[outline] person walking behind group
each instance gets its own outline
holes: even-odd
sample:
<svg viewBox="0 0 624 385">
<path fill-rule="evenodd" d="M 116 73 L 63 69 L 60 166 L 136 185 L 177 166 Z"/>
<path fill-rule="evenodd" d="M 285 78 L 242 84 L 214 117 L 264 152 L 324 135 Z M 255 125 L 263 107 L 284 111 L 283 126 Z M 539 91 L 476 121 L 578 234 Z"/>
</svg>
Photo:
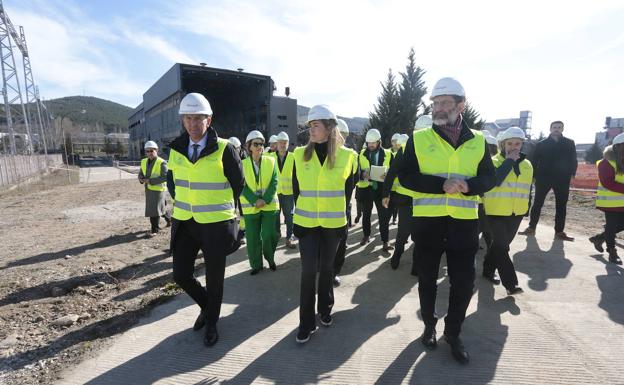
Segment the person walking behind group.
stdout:
<svg viewBox="0 0 624 385">
<path fill-rule="evenodd" d="M 298 237 L 302 268 L 301 273 L 300 306 L 299 310 L 300 320 L 296 341 L 304 344 L 317 329 L 315 313 L 317 278 L 318 270 L 318 304 L 317 309 L 321 324 L 329 328 L 333 321 L 331 313 L 334 302 L 332 279 L 334 272 L 334 260 L 340 240 L 347 230 L 346 203 L 350 198 L 353 187 L 352 167 L 353 157 L 349 149 L 342 146 L 343 140 L 336 127 L 336 115 L 326 105 L 316 105 L 309 110 L 307 122 L 309 129 L 310 138 L 307 146 L 296 148 L 294 152 L 295 164 L 293 172 L 293 188 L 295 199 L 294 233 Z"/>
<path fill-rule="evenodd" d="M 514 238 L 524 216 L 528 212 L 530 188 L 533 178 L 533 169 L 531 163 L 521 151 L 526 135 L 520 127 L 510 127 L 502 133 L 500 144 L 500 152 L 492 158 L 496 171 L 496 184 L 494 188 L 484 194 L 482 200 L 489 227 L 491 239 L 485 260 L 494 262 L 488 266 L 484 265 L 483 276 L 491 280 L 494 276 L 494 270 L 498 269 L 500 280 L 510 296 L 524 292 L 518 285 L 518 280 L 514 266 L 509 254 L 510 245 Z"/>
<path fill-rule="evenodd" d="M 538 224 L 543 204 L 550 189 L 554 190 L 556 211 L 554 228 L 556 238 L 566 241 L 574 241 L 574 238 L 570 237 L 564 232 L 568 197 L 571 179 L 575 176 L 577 167 L 577 155 L 574 141 L 563 136 L 564 124 L 560 121 L 553 121 L 550 126 L 550 136 L 538 143 L 533 154 L 532 161 L 535 177 L 535 195 L 530 214 L 530 221 L 528 227 L 518 234 L 525 235 L 534 235 Z"/>
<path fill-rule="evenodd" d="M 365 245 L 370 242 L 371 228 L 371 218 L 373 205 L 377 208 L 379 229 L 383 246 L 383 250 L 387 252 L 391 251 L 393 247 L 389 245 L 389 229 L 390 211 L 383 206 L 382 201 L 382 197 L 384 182 L 370 180 L 371 166 L 383 166 L 389 168 L 392 157 L 391 151 L 384 149 L 381 145 L 381 133 L 375 128 L 368 130 L 365 138 L 367 147 L 359 154 L 360 181 L 357 184 L 362 202 L 363 220 L 362 218 L 363 237 L 359 245 Z"/>
<path fill-rule="evenodd" d="M 247 135 L 246 142 L 246 147 L 250 156 L 242 161 L 245 184 L 240 198 L 246 226 L 245 234 L 247 242 L 247 249 L 251 270 L 250 274 L 255 275 L 263 269 L 262 258 L 266 259 L 271 270 L 276 271 L 276 265 L 273 259 L 278 240 L 275 225 L 279 211 L 279 204 L 277 195 L 278 175 L 273 156 L 263 156 L 264 146 L 264 137 L 260 131 L 254 130 Z"/>
<path fill-rule="evenodd" d="M 588 239 L 592 242 L 597 251 L 604 252 L 602 244 L 606 241 L 606 246 L 609 257 L 609 262 L 620 265 L 622 262 L 616 250 L 615 239 L 616 234 L 624 230 L 624 132 L 614 138 L 611 146 L 605 147 L 603 158 L 598 164 L 599 184 L 596 199 L 596 208 L 604 212 L 605 218 L 605 231 Z"/>
<path fill-rule="evenodd" d="M 483 205 L 482 198 L 479 201 L 478 221 L 479 227 L 479 233 L 483 235 L 486 248 L 486 252 L 484 256 L 483 265 L 483 276 L 495 285 L 500 284 L 500 279 L 495 275 L 496 263 L 493 259 L 491 253 L 488 252 L 492 241 L 491 233 Z M 499 152 L 497 139 L 488 131 L 484 130 L 483 133 L 487 144 L 488 150 L 493 159 Z M 486 272 L 492 272 L 492 274 L 486 274 Z"/>
<path fill-rule="evenodd" d="M 239 218 L 239 224 L 238 239 L 241 244 L 246 244 L 245 235 L 245 223 L 242 208 L 240 202 L 240 197 L 236 201 L 236 208 Z M 236 137 L 230 137 L 228 140 L 230 144 L 234 147 L 237 153 L 239 154 L 241 161 L 246 158 L 246 151 L 242 148 L 240 140 Z"/>
<path fill-rule="evenodd" d="M 333 282 L 334 286 L 340 286 L 341 280 L 339 276 L 345 261 L 348 233 L 346 232 L 340 241 L 334 262 L 334 275 Z M 342 119 L 337 119 L 337 126 L 339 132 L 342 136 L 345 143 L 349 134 L 349 129 L 347 123 Z M 357 161 L 358 153 L 354 150 L 349 148 L 345 145 L 343 147 L 348 149 L 351 153 L 353 158 L 352 177 L 355 178 L 357 171 Z M 346 203 L 346 210 L 348 228 L 352 226 L 351 219 L 351 200 L 347 200 Z"/>
<path fill-rule="evenodd" d="M 402 147 L 402 135 L 399 133 L 395 133 L 391 138 L 391 146 L 392 158 L 394 158 Z M 391 217 L 391 223 L 389 224 L 395 225 L 397 224 L 398 208 L 393 206 L 389 208 L 390 212 L 389 214 Z"/>
<path fill-rule="evenodd" d="M 212 109 L 207 99 L 200 93 L 189 93 L 181 100 L 179 111 L 185 131 L 170 143 L 169 170 L 167 177 L 167 186 L 172 197 L 175 201 L 174 205 L 171 238 L 171 248 L 173 255 L 173 280 L 200 306 L 201 311 L 193 327 L 196 331 L 206 326 L 204 341 L 205 346 L 213 346 L 219 338 L 216 326 L 220 314 L 223 292 L 226 256 L 237 250 L 240 245 L 237 239 L 238 227 L 236 219 L 235 202 L 241 193 L 244 182 L 239 154 L 226 139 L 219 138 L 216 131 L 212 126 Z M 200 248 L 203 252 L 206 280 L 205 289 L 194 276 L 196 258 Z"/>
<path fill-rule="evenodd" d="M 288 152 L 289 141 L 289 137 L 287 133 L 283 131 L 276 136 L 277 140 L 277 151 L 270 154 L 275 160 L 278 167 L 278 176 L 279 180 L 277 190 L 280 208 L 283 215 L 286 226 L 286 246 L 292 249 L 296 247 L 293 231 L 293 219 L 294 201 L 292 187 L 292 171 L 294 163 L 293 153 Z M 276 219 L 276 228 L 278 242 L 281 237 L 281 220 L 279 210 Z"/>
<path fill-rule="evenodd" d="M 460 338 L 461 327 L 474 290 L 475 256 L 478 249 L 478 196 L 491 189 L 495 182 L 495 170 L 483 136 L 479 131 L 471 130 L 461 115 L 465 107 L 465 93 L 460 83 L 452 78 L 442 78 L 435 85 L 430 96 L 433 101 L 433 127 L 415 131 L 407 144 L 398 166 L 398 174 L 401 185 L 413 191 L 412 236 L 418 256 L 419 293 L 422 319 L 426 328 L 420 341 L 427 347 L 434 348 L 437 344 L 435 307 L 439 266 L 442 254 L 446 254 L 450 284 L 449 302 L 444 331 L 445 340 L 450 346 L 453 357 L 461 363 L 468 363 L 469 355 Z"/>
<path fill-rule="evenodd" d="M 145 216 L 150 218 L 151 230 L 151 235 L 157 234 L 160 229 L 159 224 L 161 216 L 165 220 L 167 228 L 171 226 L 171 219 L 166 207 L 166 199 L 165 194 L 168 168 L 166 161 L 158 156 L 158 145 L 153 141 L 147 141 L 144 146 L 147 157 L 141 160 L 141 165 L 138 177 L 140 183 L 144 184 L 146 201 L 145 210 Z"/>
</svg>

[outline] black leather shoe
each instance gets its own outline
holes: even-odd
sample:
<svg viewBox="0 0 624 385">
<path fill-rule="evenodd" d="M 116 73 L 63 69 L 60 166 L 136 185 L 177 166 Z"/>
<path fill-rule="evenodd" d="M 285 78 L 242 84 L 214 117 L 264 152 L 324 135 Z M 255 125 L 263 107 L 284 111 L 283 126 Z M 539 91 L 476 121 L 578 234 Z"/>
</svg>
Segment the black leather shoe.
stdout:
<svg viewBox="0 0 624 385">
<path fill-rule="evenodd" d="M 219 336 L 217 330 L 216 325 L 211 325 L 207 327 L 204 338 L 204 344 L 208 347 L 210 347 L 216 344 L 219 338 Z"/>
<path fill-rule="evenodd" d="M 201 329 L 205 326 L 206 322 L 206 314 L 203 309 L 201 311 L 196 320 L 194 324 L 193 329 L 195 331 L 197 331 Z"/>
<path fill-rule="evenodd" d="M 500 280 L 495 274 L 490 275 L 484 274 L 483 273 L 483 277 L 489 281 L 494 285 L 499 285 L 501 281 Z"/>
<path fill-rule="evenodd" d="M 435 327 L 431 326 L 432 327 L 426 326 L 423 334 L 421 338 L 421 341 L 423 345 L 430 348 L 434 348 L 437 346 L 437 342 L 436 333 Z"/>
<path fill-rule="evenodd" d="M 276 271 L 276 267 L 277 268 L 275 263 L 273 262 L 268 264 L 270 265 L 269 266 L 270 270 L 275 271 Z"/>
<path fill-rule="evenodd" d="M 599 234 L 597 235 L 589 238 L 589 240 L 593 245 L 596 250 L 601 253 L 605 251 L 602 245 L 604 241 L 605 240 L 603 234 Z"/>
<path fill-rule="evenodd" d="M 458 337 L 452 337 L 445 334 L 445 341 L 450 345 L 452 354 L 455 359 L 462 364 L 469 364 L 469 355 L 464 346 L 460 338 Z"/>
<path fill-rule="evenodd" d="M 508 295 L 515 295 L 520 294 L 524 292 L 523 289 L 517 286 L 516 286 L 511 289 L 508 289 L 507 291 Z"/>
<path fill-rule="evenodd" d="M 255 275 L 259 273 L 261 269 L 252 269 L 250 273 L 250 275 Z"/>
<path fill-rule="evenodd" d="M 392 269 L 395 270 L 399 267 L 400 259 L 401 258 L 394 255 L 391 257 L 390 264 Z"/>
</svg>

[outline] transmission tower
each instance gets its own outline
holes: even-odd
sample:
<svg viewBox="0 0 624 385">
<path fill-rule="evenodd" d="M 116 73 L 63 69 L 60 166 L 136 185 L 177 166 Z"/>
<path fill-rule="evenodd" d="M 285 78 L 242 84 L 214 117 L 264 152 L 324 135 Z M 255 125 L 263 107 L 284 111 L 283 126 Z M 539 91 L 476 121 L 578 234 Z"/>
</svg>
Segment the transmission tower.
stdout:
<svg viewBox="0 0 624 385">
<path fill-rule="evenodd" d="M 19 123 L 23 122 L 28 136 L 28 147 L 29 153 L 33 154 L 32 141 L 32 136 L 23 100 L 12 47 L 11 37 L 22 53 L 25 47 L 21 38 L 18 34 L 5 11 L 1 0 L 0 1 L 0 60 L 3 84 L 2 90 L 4 101 L 5 113 L 10 140 L 11 153 L 16 155 L 15 132 L 14 127 Z M 13 106 L 19 100 L 19 106 Z"/>
<path fill-rule="evenodd" d="M 47 145 L 42 120 L 40 107 L 38 101 L 38 93 L 34 81 L 30 61 L 30 57 L 28 51 L 23 27 L 20 25 L 20 37 L 23 48 L 22 52 L 24 72 L 26 97 L 26 111 L 29 122 L 34 122 L 36 121 L 39 128 L 40 136 L 40 140 L 43 145 L 45 155 L 47 155 Z M 36 119 L 31 119 L 34 113 Z M 31 110 L 31 108 L 36 109 L 36 112 Z"/>
</svg>

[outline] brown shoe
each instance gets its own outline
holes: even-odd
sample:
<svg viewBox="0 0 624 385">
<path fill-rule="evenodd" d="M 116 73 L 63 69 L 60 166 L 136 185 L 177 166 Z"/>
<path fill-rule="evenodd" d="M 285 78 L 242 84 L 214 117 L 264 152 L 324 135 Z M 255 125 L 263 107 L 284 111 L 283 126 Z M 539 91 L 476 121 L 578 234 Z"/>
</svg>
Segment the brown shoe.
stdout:
<svg viewBox="0 0 624 385">
<path fill-rule="evenodd" d="M 574 238 L 572 237 L 566 236 L 568 235 L 564 232 L 563 231 L 555 233 L 555 238 L 565 241 L 574 241 Z"/>
<path fill-rule="evenodd" d="M 523 235 L 530 236 L 535 235 L 535 229 L 530 227 L 527 227 L 524 231 L 518 232 L 519 235 Z"/>
<path fill-rule="evenodd" d="M 370 242 L 370 238 L 368 236 L 364 236 L 360 242 L 360 245 L 363 246 Z"/>
<path fill-rule="evenodd" d="M 286 242 L 286 247 L 292 249 L 296 248 L 297 247 L 296 245 L 291 239 L 287 239 Z"/>
<path fill-rule="evenodd" d="M 394 249 L 394 247 L 389 245 L 388 242 L 384 242 L 383 245 L 383 250 L 387 252 L 389 252 Z"/>
</svg>

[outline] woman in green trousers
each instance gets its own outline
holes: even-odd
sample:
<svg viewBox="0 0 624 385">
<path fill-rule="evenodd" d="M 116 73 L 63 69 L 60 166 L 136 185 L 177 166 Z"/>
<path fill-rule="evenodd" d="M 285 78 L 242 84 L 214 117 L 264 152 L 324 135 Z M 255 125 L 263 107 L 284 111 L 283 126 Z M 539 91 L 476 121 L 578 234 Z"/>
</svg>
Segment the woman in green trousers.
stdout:
<svg viewBox="0 0 624 385">
<path fill-rule="evenodd" d="M 274 157 L 263 156 L 265 138 L 260 131 L 254 130 L 249 133 L 246 139 L 246 147 L 250 156 L 242 161 L 243 171 L 245 179 L 245 186 L 240 197 L 246 228 L 245 234 L 249 261 L 251 268 L 251 275 L 257 274 L 263 267 L 262 256 L 266 259 L 271 270 L 276 271 L 276 265 L 273 259 L 278 240 L 275 224 L 276 218 L 279 212 L 279 202 L 277 196 L 278 175 Z"/>
</svg>

